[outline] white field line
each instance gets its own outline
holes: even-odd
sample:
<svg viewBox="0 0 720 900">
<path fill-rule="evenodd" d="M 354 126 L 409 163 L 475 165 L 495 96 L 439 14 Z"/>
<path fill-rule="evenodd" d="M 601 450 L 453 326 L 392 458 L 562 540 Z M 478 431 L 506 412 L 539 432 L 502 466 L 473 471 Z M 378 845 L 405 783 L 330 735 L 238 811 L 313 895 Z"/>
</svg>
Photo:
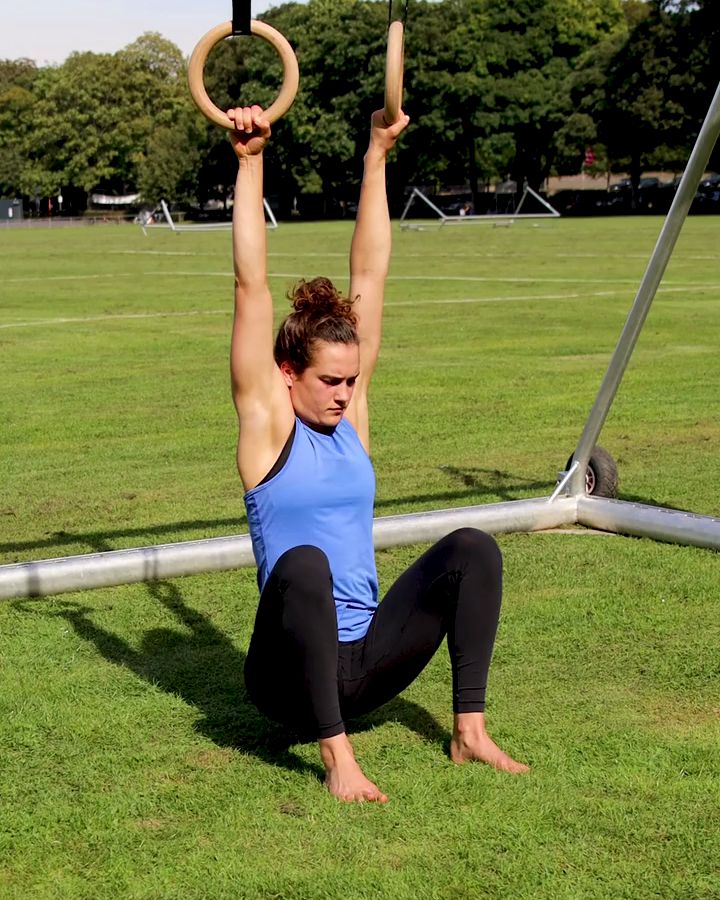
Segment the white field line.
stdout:
<svg viewBox="0 0 720 900">
<path fill-rule="evenodd" d="M 534 295 L 503 296 L 475 298 L 464 298 L 397 301 L 386 301 L 385 307 L 410 306 L 436 304 L 440 305 L 453 304 L 466 304 L 490 302 L 530 302 L 540 300 L 563 300 L 588 299 L 598 297 L 622 296 L 626 294 L 625 290 L 619 288 L 615 290 L 573 293 Z M 685 292 L 690 288 L 686 286 L 674 287 L 661 287 L 657 289 L 657 294 Z M 720 284 L 716 285 L 707 285 L 704 287 L 720 290 Z"/>
<path fill-rule="evenodd" d="M 110 320 L 123 320 L 180 317 L 196 317 L 201 316 L 232 315 L 232 309 L 178 311 L 172 312 L 122 313 L 80 317 L 71 317 L 47 319 L 40 319 L 31 321 L 0 324 L 0 329 L 37 326 L 42 325 L 50 325 L 71 324 Z"/>
<path fill-rule="evenodd" d="M 531 302 L 541 300 L 580 300 L 621 295 L 625 292 L 619 289 L 611 291 L 534 295 L 477 297 L 446 299 L 421 299 L 405 301 L 387 301 L 385 305 L 386 309 L 398 307 L 438 305 L 452 305 L 515 302 Z M 26 327 L 83 323 L 98 321 L 164 318 L 174 317 L 179 318 L 205 316 L 230 316 L 233 310 L 229 307 L 222 309 L 180 311 L 106 314 L 94 316 L 53 318 L 0 324 L 0 329 L 21 328 Z M 676 293 L 688 290 L 684 287 L 660 287 L 657 293 Z M 707 286 L 720 290 L 720 285 Z"/>
<path fill-rule="evenodd" d="M 222 253 L 223 255 L 227 252 L 224 250 L 215 253 L 195 251 L 175 251 L 153 250 L 113 250 L 97 255 L 143 255 L 166 256 L 216 256 Z M 348 252 L 305 253 L 272 251 L 267 253 L 267 257 L 310 258 L 324 258 L 331 257 L 348 258 Z M 420 258 L 426 257 L 426 254 L 410 254 L 410 256 L 416 256 Z"/>
<path fill-rule="evenodd" d="M 225 250 L 212 253 L 204 251 L 128 250 L 130 249 L 103 251 L 100 255 L 140 255 L 163 256 L 216 256 Z M 507 260 L 517 258 L 524 258 L 522 254 L 498 251 L 493 252 L 437 253 L 433 256 L 442 259 L 470 259 L 475 258 Z M 268 257 L 281 257 L 297 259 L 312 258 L 348 258 L 348 252 L 312 252 L 268 251 Z M 558 252 L 545 256 L 563 259 L 613 259 L 606 253 L 580 253 Z M 672 258 L 678 261 L 717 260 L 717 255 L 677 254 Z M 428 253 L 407 253 L 395 251 L 392 259 L 427 259 Z M 648 254 L 623 254 L 623 259 L 648 259 Z"/>
<path fill-rule="evenodd" d="M 116 273 L 112 274 L 106 273 L 102 274 L 96 273 L 95 274 L 73 275 L 43 276 L 25 276 L 16 278 L 4 279 L 4 283 L 24 283 L 41 282 L 45 281 L 50 282 L 80 280 L 90 280 L 105 279 L 107 280 L 118 277 L 136 277 L 136 273 Z"/>
<path fill-rule="evenodd" d="M 553 255 L 559 258 L 581 259 L 590 258 L 598 258 L 606 260 L 614 258 L 604 253 L 566 253 L 560 252 Z M 718 255 L 706 254 L 708 255 L 678 253 L 673 256 L 673 261 L 696 260 L 716 260 Z M 623 254 L 622 259 L 648 259 L 648 254 Z"/>
<path fill-rule="evenodd" d="M 117 278 L 158 277 L 178 276 L 187 277 L 191 276 L 233 278 L 233 271 L 194 272 L 173 270 L 171 271 L 151 271 L 139 272 L 101 273 L 78 275 L 39 276 L 25 276 L 14 278 L 3 279 L 3 284 L 14 283 L 30 283 L 68 281 L 99 280 L 103 279 L 109 281 Z M 284 275 L 279 277 L 289 277 Z"/>
<path fill-rule="evenodd" d="M 171 251 L 149 250 L 112 250 L 108 251 L 98 251 L 96 255 L 141 255 L 164 256 L 196 256 L 215 255 L 217 254 L 202 253 L 194 251 Z"/>
<path fill-rule="evenodd" d="M 634 285 L 638 283 L 638 278 L 591 278 L 526 277 L 522 276 L 513 277 L 444 275 L 397 275 L 389 274 L 387 281 L 467 282 L 497 284 L 554 284 L 587 285 L 597 284 Z M 78 275 L 44 276 L 26 276 L 15 278 L 4 279 L 3 283 L 29 283 L 80 280 L 88 280 L 147 277 L 203 277 L 234 278 L 232 271 L 186 271 L 182 270 L 164 271 L 155 270 L 136 273 L 117 273 Z M 671 285 L 673 289 L 680 290 L 696 288 L 714 288 L 718 286 L 701 282 L 682 282 Z M 298 279 L 305 277 L 300 272 L 270 272 L 267 277 Z M 347 273 L 326 275 L 332 280 L 338 281 L 347 280 Z"/>
</svg>

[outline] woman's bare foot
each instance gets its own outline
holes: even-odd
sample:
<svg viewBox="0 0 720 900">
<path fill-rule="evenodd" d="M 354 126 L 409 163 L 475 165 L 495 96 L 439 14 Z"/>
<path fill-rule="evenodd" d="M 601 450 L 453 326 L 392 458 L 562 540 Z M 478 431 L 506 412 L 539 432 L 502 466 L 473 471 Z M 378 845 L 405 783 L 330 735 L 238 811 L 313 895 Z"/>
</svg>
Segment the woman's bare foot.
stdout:
<svg viewBox="0 0 720 900">
<path fill-rule="evenodd" d="M 516 774 L 521 774 L 529 771 L 529 766 L 515 760 L 499 748 L 489 736 L 485 729 L 484 713 L 456 713 L 453 733 L 450 746 L 450 755 L 453 762 L 459 765 L 470 760 L 477 760 L 488 764 L 498 770 Z"/>
<path fill-rule="evenodd" d="M 319 740 L 320 754 L 326 771 L 325 784 L 332 795 L 345 802 L 388 802 L 388 798 L 376 785 L 366 778 L 355 759 L 352 747 L 346 733 Z"/>
</svg>

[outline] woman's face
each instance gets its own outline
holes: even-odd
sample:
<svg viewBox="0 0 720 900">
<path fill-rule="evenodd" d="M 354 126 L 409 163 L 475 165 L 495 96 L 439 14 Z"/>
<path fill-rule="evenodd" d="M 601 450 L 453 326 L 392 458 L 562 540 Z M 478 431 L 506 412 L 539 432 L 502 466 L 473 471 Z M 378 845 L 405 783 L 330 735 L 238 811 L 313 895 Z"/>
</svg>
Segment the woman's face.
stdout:
<svg viewBox="0 0 720 900">
<path fill-rule="evenodd" d="M 299 376 L 284 362 L 281 369 L 290 390 L 290 398 L 297 416 L 312 427 L 332 428 L 340 422 L 350 402 L 359 372 L 359 348 L 357 344 L 331 343 L 320 341 L 315 346 L 310 364 Z"/>
</svg>

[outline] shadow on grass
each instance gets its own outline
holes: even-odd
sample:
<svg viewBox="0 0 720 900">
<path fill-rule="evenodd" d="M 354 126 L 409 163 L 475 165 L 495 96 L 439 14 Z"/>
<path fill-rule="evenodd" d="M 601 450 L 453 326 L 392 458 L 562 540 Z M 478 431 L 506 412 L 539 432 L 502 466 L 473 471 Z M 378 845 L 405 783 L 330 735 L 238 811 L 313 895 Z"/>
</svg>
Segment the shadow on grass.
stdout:
<svg viewBox="0 0 720 900">
<path fill-rule="evenodd" d="M 244 666 L 246 655 L 236 647 L 232 640 L 207 617 L 187 605 L 180 590 L 173 582 L 153 582 L 145 585 L 149 594 L 176 618 L 182 629 L 157 628 L 146 631 L 137 648 L 118 635 L 97 625 L 91 618 L 92 608 L 68 601 L 50 615 L 63 617 L 81 638 L 93 644 L 105 659 L 128 670 L 148 683 L 182 699 L 200 712 L 202 717 L 195 725 L 196 730 L 220 746 L 249 753 L 270 764 L 296 771 L 310 772 L 322 781 L 325 772 L 319 764 L 309 763 L 291 750 L 292 745 L 310 741 L 263 717 L 249 700 L 244 685 Z M 363 731 L 389 721 L 399 722 L 429 741 L 449 745 L 449 735 L 426 710 L 412 702 L 397 698 L 380 709 L 354 722 L 353 732 Z M 27 609 L 21 600 L 17 608 Z"/>
<path fill-rule="evenodd" d="M 0 553 L 15 553 L 39 550 L 57 550 L 56 555 L 62 555 L 62 548 L 80 544 L 95 549 L 101 544 L 105 550 L 119 549 L 111 545 L 111 541 L 133 537 L 155 539 L 163 538 L 165 543 L 190 531 L 207 533 L 219 529 L 227 529 L 230 534 L 246 533 L 247 521 L 245 515 L 231 518 L 208 520 L 188 520 L 135 528 L 125 528 L 101 532 L 87 532 L 57 531 L 42 539 L 0 543 Z M 383 499 L 376 501 L 375 511 L 427 503 L 440 504 L 453 504 L 459 501 L 475 503 L 484 496 L 498 497 L 502 501 L 518 499 L 518 494 L 530 490 L 547 492 L 553 487 L 549 481 L 532 481 L 508 472 L 474 467 L 461 469 L 453 466 L 442 465 L 438 468 L 453 481 L 462 485 L 459 489 Z"/>
<path fill-rule="evenodd" d="M 461 468 L 449 465 L 442 465 L 438 468 L 453 480 L 458 481 L 470 489 L 472 494 L 481 496 L 489 494 L 500 498 L 503 502 L 517 499 L 518 491 L 537 490 L 545 492 L 552 488 L 552 484 L 547 480 L 541 481 L 532 481 L 510 473 L 495 469 L 487 469 L 476 467 L 467 467 Z"/>
</svg>

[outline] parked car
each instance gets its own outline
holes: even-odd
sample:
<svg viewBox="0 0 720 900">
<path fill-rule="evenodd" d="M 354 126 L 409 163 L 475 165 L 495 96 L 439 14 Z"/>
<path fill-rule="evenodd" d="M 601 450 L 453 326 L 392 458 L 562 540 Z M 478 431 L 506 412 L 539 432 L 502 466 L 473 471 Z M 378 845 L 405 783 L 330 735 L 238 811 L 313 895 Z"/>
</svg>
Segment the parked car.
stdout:
<svg viewBox="0 0 720 900">
<path fill-rule="evenodd" d="M 656 177 L 646 177 L 640 179 L 638 189 L 642 191 L 657 188 L 661 185 L 660 179 Z M 626 178 L 615 184 L 610 186 L 609 191 L 613 192 L 632 191 L 632 179 Z"/>
<path fill-rule="evenodd" d="M 706 191 L 708 190 L 713 191 L 720 190 L 720 174 L 714 174 L 705 179 L 700 182 L 699 190 Z"/>
<path fill-rule="evenodd" d="M 695 206 L 699 212 L 716 212 L 720 211 L 720 174 L 715 174 L 706 178 L 701 181 L 695 198 Z"/>
<path fill-rule="evenodd" d="M 649 176 L 640 179 L 635 197 L 635 210 L 656 211 L 659 198 L 658 192 L 661 187 L 660 178 Z M 610 186 L 606 206 L 619 212 L 631 210 L 633 198 L 631 178 L 626 178 Z"/>
</svg>

